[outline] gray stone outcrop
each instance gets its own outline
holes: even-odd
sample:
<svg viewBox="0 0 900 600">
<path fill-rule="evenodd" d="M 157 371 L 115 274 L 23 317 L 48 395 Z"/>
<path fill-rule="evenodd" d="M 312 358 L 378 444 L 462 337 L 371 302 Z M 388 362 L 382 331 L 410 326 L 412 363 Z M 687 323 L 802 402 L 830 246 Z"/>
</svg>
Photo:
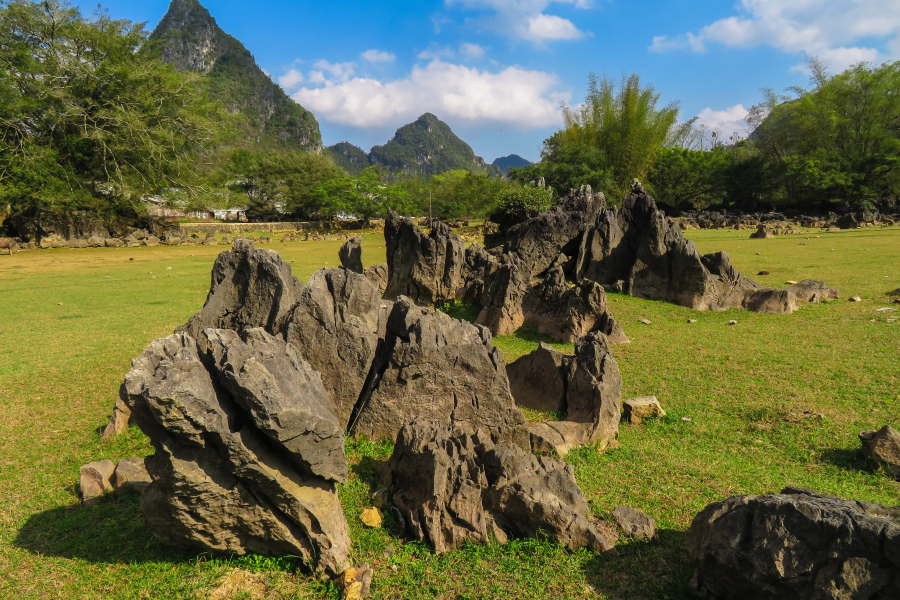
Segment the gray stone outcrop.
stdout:
<svg viewBox="0 0 900 600">
<path fill-rule="evenodd" d="M 900 510 L 870 503 L 844 499 L 797 488 L 786 488 L 781 493 L 758 496 L 737 496 L 709 505 L 694 518 L 688 534 L 688 551 L 698 568 L 690 586 L 696 597 L 711 600 L 756 600 L 762 598 L 790 598 L 799 600 L 824 598 L 883 599 L 900 597 Z"/>
<path fill-rule="evenodd" d="M 548 536 L 569 549 L 587 548 L 602 552 L 612 549 L 613 543 L 595 525 L 583 493 L 576 483 L 572 467 L 557 459 L 530 454 L 514 444 L 493 442 L 485 432 L 461 427 L 449 427 L 445 421 L 419 418 L 402 427 L 386 471 L 386 482 L 393 494 L 393 500 L 415 538 L 432 545 L 438 553 L 457 548 L 466 541 L 485 542 L 492 538 L 503 544 L 512 537 Z"/>
</svg>

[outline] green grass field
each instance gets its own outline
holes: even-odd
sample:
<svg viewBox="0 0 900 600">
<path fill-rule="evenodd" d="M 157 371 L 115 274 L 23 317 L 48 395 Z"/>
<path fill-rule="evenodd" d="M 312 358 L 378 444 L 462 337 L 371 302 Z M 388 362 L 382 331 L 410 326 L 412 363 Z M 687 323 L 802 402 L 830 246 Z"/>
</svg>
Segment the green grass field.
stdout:
<svg viewBox="0 0 900 600">
<path fill-rule="evenodd" d="M 791 485 L 893 506 L 900 505 L 900 485 L 858 455 L 857 432 L 900 421 L 900 323 L 873 311 L 888 304 L 887 291 L 900 287 L 900 227 L 750 240 L 748 231 L 689 231 L 702 253 L 726 249 L 738 269 L 773 286 L 809 277 L 841 288 L 841 301 L 805 306 L 794 315 L 761 315 L 740 311 L 701 313 L 660 302 L 610 295 L 610 305 L 632 342 L 613 349 L 625 382 L 624 396 L 657 395 L 669 415 L 639 427 L 621 426 L 620 449 L 602 455 L 584 448 L 567 456 L 598 518 L 624 503 L 654 515 L 661 532 L 655 542 L 621 542 L 615 554 L 569 553 L 547 542 L 524 540 L 501 546 L 473 546 L 437 557 L 417 543 L 403 543 L 395 529 L 367 530 L 357 518 L 373 489 L 379 462 L 390 455 L 390 445 L 348 441 L 353 475 L 340 492 L 354 542 L 354 559 L 375 564 L 374 598 L 600 598 L 645 599 L 685 598 L 692 570 L 684 542 L 693 515 L 710 502 L 735 494 L 763 494 Z M 79 465 L 104 458 L 115 459 L 152 452 L 146 438 L 135 428 L 108 445 L 99 440 L 125 372 L 150 340 L 167 335 L 203 305 L 218 246 L 35 251 L 0 259 L 0 598 L 206 598 L 226 573 L 236 568 L 254 572 L 255 587 L 229 596 L 240 598 L 304 598 L 339 597 L 329 584 L 299 572 L 292 560 L 250 556 L 232 560 L 164 547 L 144 527 L 136 494 L 113 495 L 88 510 L 79 506 L 75 487 Z M 272 243 L 303 282 L 318 268 L 338 264 L 336 242 Z M 509 362 L 535 348 L 538 339 L 526 332 L 495 339 Z M 365 235 L 363 257 L 367 264 L 384 262 L 384 239 L 379 235 Z M 845 301 L 860 294 L 863 303 Z"/>
</svg>

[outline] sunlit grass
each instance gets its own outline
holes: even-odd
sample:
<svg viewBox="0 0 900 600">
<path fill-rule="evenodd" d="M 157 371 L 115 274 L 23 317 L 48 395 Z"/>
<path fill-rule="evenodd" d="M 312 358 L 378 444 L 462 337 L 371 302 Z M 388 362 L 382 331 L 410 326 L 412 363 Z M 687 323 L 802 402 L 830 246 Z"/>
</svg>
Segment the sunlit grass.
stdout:
<svg viewBox="0 0 900 600">
<path fill-rule="evenodd" d="M 567 456 L 598 518 L 622 503 L 650 512 L 662 529 L 655 542 L 623 542 L 616 556 L 566 552 L 548 542 L 524 540 L 501 547 L 475 545 L 438 557 L 419 544 L 405 543 L 389 514 L 386 529 L 369 530 L 357 518 L 375 490 L 391 446 L 361 441 L 347 444 L 353 474 L 340 493 L 355 545 L 354 558 L 375 565 L 375 598 L 684 598 L 692 570 L 683 544 L 692 516 L 709 502 L 734 494 L 774 492 L 789 484 L 893 506 L 900 504 L 900 486 L 858 455 L 857 432 L 900 420 L 900 324 L 873 310 L 890 304 L 885 292 L 900 287 L 900 228 L 748 239 L 749 231 L 688 231 L 702 252 L 727 249 L 736 268 L 769 286 L 812 277 L 841 288 L 841 301 L 804 307 L 794 315 L 758 315 L 742 311 L 699 313 L 669 304 L 610 294 L 610 307 L 633 342 L 613 349 L 624 379 L 625 396 L 657 395 L 668 414 L 639 427 L 622 426 L 619 449 L 602 455 L 583 449 Z M 338 597 L 333 587 L 303 573 L 290 559 L 216 557 L 165 547 L 143 526 L 137 495 L 112 496 L 90 510 L 77 507 L 77 466 L 90 461 L 151 453 L 147 439 L 135 429 L 107 445 L 98 440 L 129 362 L 153 339 L 168 334 L 204 304 L 211 265 L 222 246 L 173 247 L 39 251 L 0 257 L 0 551 L 0 598 L 204 598 L 228 569 L 262 570 L 274 597 Z M 279 243 L 277 234 L 267 246 L 280 252 L 301 281 L 323 266 L 337 266 L 340 241 Z M 532 330 L 494 339 L 508 361 L 533 350 L 541 339 Z M 365 234 L 363 258 L 367 265 L 384 262 L 384 237 Z M 447 309 L 458 318 L 475 319 L 478 309 L 456 305 Z M 861 295 L 863 303 L 847 303 L 850 295 Z M 571 354 L 572 344 L 555 346 Z"/>
</svg>

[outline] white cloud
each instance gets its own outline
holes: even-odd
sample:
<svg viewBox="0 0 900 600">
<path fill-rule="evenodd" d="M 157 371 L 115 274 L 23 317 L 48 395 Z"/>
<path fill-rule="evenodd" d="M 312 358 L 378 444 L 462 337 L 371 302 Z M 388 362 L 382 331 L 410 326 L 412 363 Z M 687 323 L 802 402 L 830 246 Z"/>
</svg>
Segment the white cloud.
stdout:
<svg viewBox="0 0 900 600">
<path fill-rule="evenodd" d="M 278 82 L 281 87 L 289 91 L 298 88 L 304 81 L 304 75 L 299 71 L 293 68 L 284 74 L 278 77 Z"/>
<path fill-rule="evenodd" d="M 455 57 L 455 51 L 448 47 L 440 48 L 436 47 L 431 49 L 423 51 L 418 54 L 418 58 L 425 60 L 444 59 Z"/>
<path fill-rule="evenodd" d="M 385 51 L 382 51 L 374 49 L 370 49 L 362 53 L 361 56 L 366 60 L 373 63 L 386 62 L 392 62 L 396 60 L 396 54 Z"/>
<path fill-rule="evenodd" d="M 747 137 L 749 129 L 746 119 L 749 111 L 742 104 L 738 104 L 724 110 L 719 111 L 715 111 L 710 108 L 706 108 L 697 115 L 697 124 L 706 126 L 709 130 L 717 132 L 720 139 L 727 140 L 734 134 L 736 134 L 743 138 Z"/>
<path fill-rule="evenodd" d="M 558 80 L 553 74 L 510 66 L 496 74 L 435 59 L 426 66 L 415 66 L 407 78 L 388 82 L 358 77 L 342 82 L 328 81 L 323 88 L 303 87 L 293 95 L 294 99 L 328 122 L 363 128 L 397 126 L 411 121 L 426 112 L 432 112 L 441 118 L 474 123 L 492 122 L 526 129 L 541 128 L 562 124 L 559 101 L 569 100 L 569 95 L 557 92 Z"/>
<path fill-rule="evenodd" d="M 444 0 L 448 6 L 459 5 L 469 9 L 489 12 L 493 15 L 472 20 L 476 25 L 492 30 L 502 35 L 527 40 L 537 44 L 554 40 L 570 40 L 585 37 L 585 33 L 577 28 L 570 20 L 554 15 L 549 15 L 544 12 L 552 2 L 572 4 L 577 8 L 585 9 L 592 7 L 592 0 Z"/>
<path fill-rule="evenodd" d="M 355 73 L 355 63 L 351 62 L 339 63 L 331 63 L 326 60 L 320 60 L 313 65 L 319 71 L 311 71 L 308 76 L 312 79 L 314 73 L 330 73 L 333 79 L 345 81 L 351 78 Z"/>
<path fill-rule="evenodd" d="M 460 47 L 460 55 L 464 58 L 470 60 L 476 60 L 484 57 L 485 53 L 485 49 L 481 45 L 470 43 L 463 43 Z"/>
<path fill-rule="evenodd" d="M 745 48 L 768 45 L 787 53 L 804 53 L 810 56 L 817 56 L 830 63 L 832 71 L 839 71 L 861 61 L 879 61 L 900 57 L 900 3 L 896 0 L 795 0 L 788 2 L 781 0 L 742 0 L 739 10 L 741 14 L 716 21 L 704 27 L 696 34 L 689 33 L 673 38 L 666 36 L 654 37 L 650 52 L 662 52 L 678 49 L 705 50 L 707 44 L 716 43 L 732 47 Z M 886 43 L 888 51 L 885 55 L 877 49 L 858 45 L 879 38 Z"/>
</svg>

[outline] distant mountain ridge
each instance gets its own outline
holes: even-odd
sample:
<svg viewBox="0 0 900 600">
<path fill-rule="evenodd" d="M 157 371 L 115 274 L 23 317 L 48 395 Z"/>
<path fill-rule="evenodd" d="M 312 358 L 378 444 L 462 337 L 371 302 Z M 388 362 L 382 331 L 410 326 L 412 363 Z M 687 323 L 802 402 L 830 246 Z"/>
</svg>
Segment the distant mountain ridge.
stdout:
<svg viewBox="0 0 900 600">
<path fill-rule="evenodd" d="M 534 163 L 515 154 L 512 154 L 505 157 L 498 158 L 493 161 L 492 165 L 496 167 L 505 174 L 509 173 L 511 168 L 524 168 Z"/>
<path fill-rule="evenodd" d="M 374 146 L 369 153 L 345 141 L 326 148 L 336 164 L 354 176 L 370 165 L 382 164 L 391 170 L 416 175 L 432 176 L 452 170 L 462 169 L 477 173 L 499 175 L 501 171 L 492 165 L 486 164 L 483 158 L 476 156 L 471 147 L 454 133 L 448 125 L 430 113 L 425 113 L 414 122 L 400 127 L 392 139 L 385 144 Z"/>
<path fill-rule="evenodd" d="M 239 125 L 246 140 L 267 148 L 295 149 L 305 151 L 320 152 L 322 148 L 321 136 L 318 123 L 313 114 L 295 102 L 262 71 L 249 51 L 235 38 L 222 30 L 208 11 L 196 0 L 173 0 L 166 14 L 150 36 L 150 41 L 158 45 L 162 61 L 173 64 L 178 70 L 205 73 L 209 83 L 212 98 L 223 103 L 228 110 L 238 115 Z"/>
</svg>

